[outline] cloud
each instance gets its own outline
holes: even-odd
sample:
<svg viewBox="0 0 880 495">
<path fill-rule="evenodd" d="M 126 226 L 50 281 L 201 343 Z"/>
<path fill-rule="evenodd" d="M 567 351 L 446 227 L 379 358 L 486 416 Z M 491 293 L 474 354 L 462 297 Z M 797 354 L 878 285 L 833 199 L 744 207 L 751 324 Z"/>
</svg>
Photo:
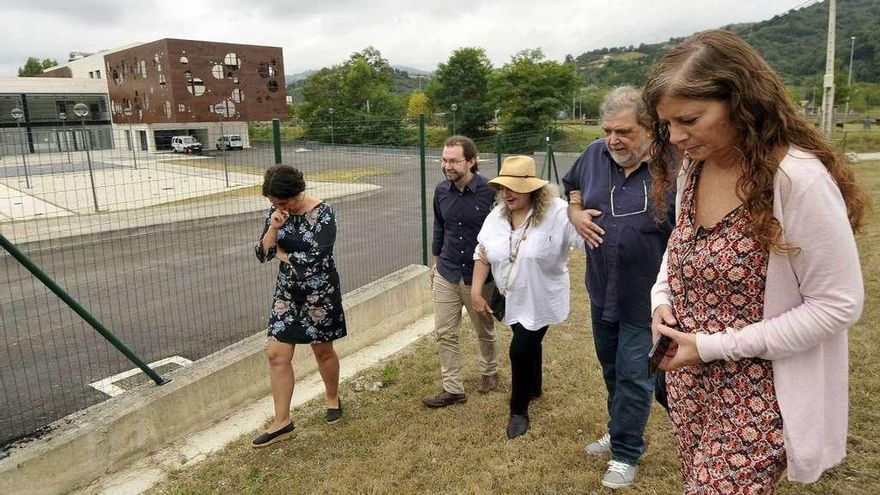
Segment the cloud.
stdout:
<svg viewBox="0 0 880 495">
<path fill-rule="evenodd" d="M 284 49 L 286 71 L 290 73 L 337 64 L 367 46 L 375 46 L 393 63 L 431 70 L 460 46 L 483 46 L 494 65 L 501 66 L 522 49 L 540 47 L 549 58 L 557 59 L 604 47 L 656 42 L 729 23 L 764 20 L 801 4 L 803 0 L 768 2 L 764 0 L 716 0 L 702 3 L 682 0 L 618 0 L 602 4 L 580 0 L 558 0 L 552 4 L 522 0 L 447 1 L 375 0 L 368 2 L 349 0 L 261 0 L 187 0 L 158 0 L 134 2 L 104 0 L 19 2 L 4 9 L 4 31 L 0 38 L 0 76 L 13 76 L 28 56 L 54 58 L 63 63 L 72 49 L 93 52 L 139 41 L 146 42 L 168 37 L 278 46 Z"/>
</svg>

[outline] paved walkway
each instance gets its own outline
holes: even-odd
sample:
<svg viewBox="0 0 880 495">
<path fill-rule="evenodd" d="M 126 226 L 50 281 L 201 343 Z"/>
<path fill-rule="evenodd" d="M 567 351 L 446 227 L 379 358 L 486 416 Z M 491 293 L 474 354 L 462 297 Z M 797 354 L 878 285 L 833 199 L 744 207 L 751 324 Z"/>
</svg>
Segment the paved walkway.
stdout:
<svg viewBox="0 0 880 495">
<path fill-rule="evenodd" d="M 0 168 L 6 174 L 0 174 L 0 226 L 5 236 L 16 244 L 21 244 L 205 218 L 212 218 L 242 213 L 265 210 L 268 206 L 267 200 L 258 194 L 226 195 L 222 198 L 210 199 L 215 195 L 259 185 L 263 179 L 261 175 L 230 172 L 166 162 L 167 156 L 159 155 L 151 158 L 141 157 L 136 170 L 132 161 L 124 158 L 94 160 L 92 173 L 80 163 L 59 163 L 56 157 L 41 157 L 45 162 L 29 163 L 29 176 L 25 180 L 21 163 L 6 157 Z M 323 199 L 330 199 L 377 190 L 380 186 L 358 183 L 309 182 L 309 192 Z M 199 199 L 187 207 L 178 202 Z M 11 167 L 16 173 L 8 173 Z"/>
<path fill-rule="evenodd" d="M 872 152 L 870 153 L 856 153 L 856 155 L 859 161 L 876 160 L 880 160 L 880 152 Z"/>
</svg>

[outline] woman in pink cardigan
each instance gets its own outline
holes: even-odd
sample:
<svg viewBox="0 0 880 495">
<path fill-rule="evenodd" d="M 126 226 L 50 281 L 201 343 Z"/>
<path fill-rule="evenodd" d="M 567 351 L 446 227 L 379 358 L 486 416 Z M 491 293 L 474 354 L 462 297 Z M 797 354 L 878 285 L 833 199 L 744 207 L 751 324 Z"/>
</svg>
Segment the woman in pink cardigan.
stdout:
<svg viewBox="0 0 880 495">
<path fill-rule="evenodd" d="M 672 339 L 659 365 L 666 373 L 670 414 L 677 433 L 685 493 L 772 493 L 786 468 L 791 481 L 812 482 L 845 457 L 848 399 L 847 329 L 860 318 L 864 298 L 860 266 L 853 231 L 859 229 L 867 202 L 849 167 L 836 156 L 830 144 L 799 114 L 779 77 L 749 45 L 732 33 L 708 30 L 671 49 L 654 68 L 643 93 L 653 120 L 654 157 L 668 157 L 673 146 L 684 159 L 680 171 L 658 158 L 651 163 L 657 214 L 662 216 L 663 196 L 677 176 L 677 221 L 652 294 L 652 333 Z"/>
</svg>

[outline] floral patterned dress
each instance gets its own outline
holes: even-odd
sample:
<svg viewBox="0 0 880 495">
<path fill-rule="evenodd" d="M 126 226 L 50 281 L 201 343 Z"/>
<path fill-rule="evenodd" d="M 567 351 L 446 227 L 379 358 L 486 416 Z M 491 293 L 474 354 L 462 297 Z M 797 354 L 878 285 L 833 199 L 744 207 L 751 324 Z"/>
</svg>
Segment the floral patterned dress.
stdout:
<svg viewBox="0 0 880 495">
<path fill-rule="evenodd" d="M 289 262 L 281 262 L 268 323 L 268 337 L 290 344 L 311 344 L 333 341 L 346 335 L 346 324 L 343 310 L 339 278 L 333 257 L 336 229 L 335 215 L 331 206 L 322 202 L 303 215 L 291 215 L 278 232 L 277 244 L 288 254 Z M 275 258 L 276 246 L 271 247 L 266 253 L 258 241 L 256 248 L 256 255 L 261 263 Z M 265 223 L 260 240 L 269 228 L 271 215 L 275 210 L 271 208 L 266 216 Z"/>
<path fill-rule="evenodd" d="M 768 360 L 754 358 L 735 361 L 715 361 L 699 366 L 691 366 L 666 374 L 671 418 L 677 433 L 685 494 L 771 494 L 785 467 L 782 420 L 775 393 L 772 366 Z M 668 274 L 675 312 L 682 332 L 714 334 L 729 328 L 738 329 L 763 319 L 764 293 L 769 256 L 749 230 L 750 216 L 742 206 L 732 211 L 708 230 L 694 223 L 696 190 L 700 171 L 699 165 L 691 175 L 682 195 L 680 217 L 669 241 Z"/>
</svg>

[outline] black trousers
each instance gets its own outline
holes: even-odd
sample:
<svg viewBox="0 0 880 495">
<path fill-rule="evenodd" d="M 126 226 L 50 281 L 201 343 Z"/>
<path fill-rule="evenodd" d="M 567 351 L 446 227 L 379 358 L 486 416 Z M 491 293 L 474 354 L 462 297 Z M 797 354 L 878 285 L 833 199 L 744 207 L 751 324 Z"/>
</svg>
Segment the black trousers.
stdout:
<svg viewBox="0 0 880 495">
<path fill-rule="evenodd" d="M 531 399 L 540 395 L 542 391 L 542 341 L 549 326 L 536 330 L 530 330 L 517 323 L 512 326 L 513 335 L 509 351 L 509 355 L 511 363 L 512 389 L 510 404 L 510 414 L 527 415 L 529 403 Z"/>
</svg>

